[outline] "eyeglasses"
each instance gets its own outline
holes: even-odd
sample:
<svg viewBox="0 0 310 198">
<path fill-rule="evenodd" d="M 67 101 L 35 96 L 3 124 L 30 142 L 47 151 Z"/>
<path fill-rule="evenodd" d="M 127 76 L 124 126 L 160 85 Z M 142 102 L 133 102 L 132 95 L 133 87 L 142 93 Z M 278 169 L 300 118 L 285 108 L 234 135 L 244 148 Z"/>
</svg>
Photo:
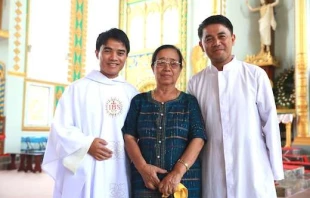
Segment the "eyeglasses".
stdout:
<svg viewBox="0 0 310 198">
<path fill-rule="evenodd" d="M 160 68 L 164 68 L 168 63 L 172 69 L 174 69 L 178 68 L 181 64 L 180 62 L 174 60 L 172 61 L 167 60 L 163 59 L 159 59 L 154 62 L 156 67 Z"/>
</svg>

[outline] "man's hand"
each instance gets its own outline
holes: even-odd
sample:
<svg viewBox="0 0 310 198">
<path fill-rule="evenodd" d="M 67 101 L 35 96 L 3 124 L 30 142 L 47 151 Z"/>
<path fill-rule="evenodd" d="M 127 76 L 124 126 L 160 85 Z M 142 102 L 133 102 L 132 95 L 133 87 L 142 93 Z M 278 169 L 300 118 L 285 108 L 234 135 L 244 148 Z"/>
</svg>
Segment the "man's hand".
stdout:
<svg viewBox="0 0 310 198">
<path fill-rule="evenodd" d="M 88 151 L 88 155 L 89 154 L 97 160 L 99 161 L 106 160 L 112 157 L 112 153 L 114 153 L 106 147 L 107 143 L 105 140 L 99 138 L 95 138 L 90 147 Z"/>
</svg>

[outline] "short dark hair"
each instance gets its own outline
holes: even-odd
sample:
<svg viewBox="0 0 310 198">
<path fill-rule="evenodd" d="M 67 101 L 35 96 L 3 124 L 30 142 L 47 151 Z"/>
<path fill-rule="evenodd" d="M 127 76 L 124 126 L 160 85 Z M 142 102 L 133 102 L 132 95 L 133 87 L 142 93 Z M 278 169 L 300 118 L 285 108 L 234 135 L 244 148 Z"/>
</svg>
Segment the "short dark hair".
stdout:
<svg viewBox="0 0 310 198">
<path fill-rule="evenodd" d="M 183 56 L 180 50 L 180 49 L 173 45 L 165 44 L 166 45 L 162 45 L 155 50 L 152 56 L 151 65 L 153 68 L 156 60 L 156 58 L 157 56 L 160 51 L 164 49 L 174 49 L 177 53 L 179 57 L 179 59 L 181 70 L 182 68 L 183 60 L 184 60 Z"/>
<path fill-rule="evenodd" d="M 114 39 L 123 43 L 124 44 L 127 51 L 127 56 L 130 51 L 130 43 L 128 38 L 125 32 L 121 30 L 116 28 L 112 28 L 112 29 L 106 31 L 99 34 L 96 41 L 96 50 L 99 51 L 101 46 L 106 44 L 109 39 Z"/>
<path fill-rule="evenodd" d="M 198 32 L 199 39 L 201 40 L 203 33 L 203 29 L 207 26 L 213 24 L 220 24 L 228 28 L 232 35 L 233 33 L 233 26 L 230 20 L 226 17 L 222 15 L 213 15 L 207 18 L 199 25 Z"/>
</svg>

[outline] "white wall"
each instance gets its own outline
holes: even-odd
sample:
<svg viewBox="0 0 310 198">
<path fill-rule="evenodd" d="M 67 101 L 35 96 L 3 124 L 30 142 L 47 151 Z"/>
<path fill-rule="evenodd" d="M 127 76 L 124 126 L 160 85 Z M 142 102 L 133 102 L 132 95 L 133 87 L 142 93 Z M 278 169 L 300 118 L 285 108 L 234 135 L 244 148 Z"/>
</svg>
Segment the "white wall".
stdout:
<svg viewBox="0 0 310 198">
<path fill-rule="evenodd" d="M 2 25 L 1 29 L 4 30 L 8 30 L 9 28 L 9 13 L 10 13 L 9 9 L 11 2 L 11 0 L 4 0 L 3 2 L 3 6 L 2 21 Z"/>
<path fill-rule="evenodd" d="M 212 5 L 213 0 L 188 0 L 188 11 L 187 18 L 188 16 L 187 23 L 187 56 L 187 79 L 189 79 L 192 74 L 192 70 L 191 59 L 190 59 L 193 47 L 199 45 L 198 28 L 201 22 L 206 18 L 212 14 L 212 9 L 213 3 Z"/>
<path fill-rule="evenodd" d="M 8 44 L 8 39 L 4 39 L 0 38 L 0 61 L 4 63 L 6 64 L 4 65 L 7 65 L 8 57 L 8 52 L 7 48 Z"/>
<path fill-rule="evenodd" d="M 260 17 L 260 12 L 250 12 L 245 3 L 245 1 L 232 1 L 226 0 L 227 4 L 227 17 L 231 20 L 234 27 L 234 32 L 236 35 L 236 40 L 233 52 L 239 59 L 244 60 L 246 57 L 246 55 L 252 55 L 257 54 L 260 50 L 260 39 L 258 21 Z M 273 42 L 275 47 L 275 57 L 280 63 L 280 67 L 275 69 L 275 77 L 283 70 L 294 65 L 294 58 L 295 54 L 294 43 L 294 5 L 295 5 L 294 1 L 288 0 L 280 0 L 278 5 L 274 8 L 275 14 L 275 18 L 277 22 L 277 26 Z M 260 6 L 260 1 L 256 0 L 249 0 L 249 4 L 254 8 Z"/>
<path fill-rule="evenodd" d="M 86 56 L 86 68 L 85 73 L 88 73 L 94 69 L 99 71 L 99 64 L 97 59 L 95 55 L 96 45 L 96 40 L 99 34 L 102 32 L 112 28 L 119 28 L 119 0 L 89 0 L 88 3 L 88 14 L 87 33 Z"/>
<path fill-rule="evenodd" d="M 26 56 L 27 54 L 27 77 L 34 79 L 62 83 L 68 83 L 68 66 L 70 35 L 71 1 L 55 0 L 46 7 L 47 1 L 37 0 L 30 0 L 29 11 L 28 39 Z"/>
</svg>

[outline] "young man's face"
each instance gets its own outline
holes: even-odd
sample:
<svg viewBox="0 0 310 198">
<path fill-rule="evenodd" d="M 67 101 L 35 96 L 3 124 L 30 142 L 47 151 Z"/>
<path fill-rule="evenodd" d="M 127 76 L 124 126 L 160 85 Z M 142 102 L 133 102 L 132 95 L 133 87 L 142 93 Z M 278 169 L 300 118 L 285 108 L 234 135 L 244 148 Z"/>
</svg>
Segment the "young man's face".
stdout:
<svg viewBox="0 0 310 198">
<path fill-rule="evenodd" d="M 230 61 L 232 57 L 231 53 L 233 44 L 234 46 L 235 39 L 235 35 L 230 32 L 228 28 L 223 25 L 219 24 L 213 24 L 206 26 L 203 30 L 203 34 L 201 40 L 199 44 L 204 52 L 206 52 L 206 53 L 211 60 L 212 64 L 217 67 L 221 67 L 230 62 Z"/>
<path fill-rule="evenodd" d="M 117 77 L 119 73 L 122 69 L 124 66 L 127 56 L 127 51 L 125 45 L 121 42 L 113 39 L 109 39 L 106 44 L 101 46 L 99 51 L 96 50 L 96 56 L 99 60 L 100 68 L 100 72 L 109 78 L 113 78 Z"/>
</svg>

